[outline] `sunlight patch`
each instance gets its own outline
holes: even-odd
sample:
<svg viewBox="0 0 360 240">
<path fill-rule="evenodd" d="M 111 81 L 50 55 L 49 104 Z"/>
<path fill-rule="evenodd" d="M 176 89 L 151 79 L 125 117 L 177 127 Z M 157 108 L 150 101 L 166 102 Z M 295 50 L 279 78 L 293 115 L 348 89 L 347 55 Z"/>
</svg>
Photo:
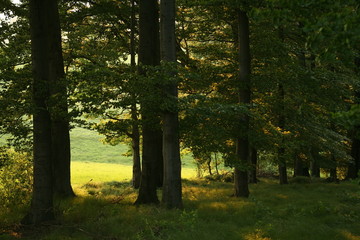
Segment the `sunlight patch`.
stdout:
<svg viewBox="0 0 360 240">
<path fill-rule="evenodd" d="M 360 240 L 360 236 L 358 234 L 357 236 L 345 230 L 344 230 L 340 232 L 342 233 L 342 235 L 348 240 Z"/>
<path fill-rule="evenodd" d="M 260 229 L 256 229 L 254 233 L 250 233 L 244 236 L 244 239 L 247 240 L 270 240 L 272 239 L 268 237 L 264 237 L 264 234 L 262 230 Z"/>
</svg>

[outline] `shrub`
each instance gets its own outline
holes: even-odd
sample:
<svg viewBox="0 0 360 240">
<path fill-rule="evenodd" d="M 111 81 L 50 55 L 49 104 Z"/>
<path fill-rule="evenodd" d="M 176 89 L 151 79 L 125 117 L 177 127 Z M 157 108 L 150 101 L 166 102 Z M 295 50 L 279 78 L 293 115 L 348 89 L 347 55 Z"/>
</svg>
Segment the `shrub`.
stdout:
<svg viewBox="0 0 360 240">
<path fill-rule="evenodd" d="M 11 206 L 21 205 L 29 203 L 31 197 L 32 185 L 32 164 L 30 155 L 25 153 L 18 153 L 8 149 L 3 148 L 1 151 L 1 155 L 7 157 L 5 164 L 0 167 L 0 206 L 7 208 Z"/>
</svg>

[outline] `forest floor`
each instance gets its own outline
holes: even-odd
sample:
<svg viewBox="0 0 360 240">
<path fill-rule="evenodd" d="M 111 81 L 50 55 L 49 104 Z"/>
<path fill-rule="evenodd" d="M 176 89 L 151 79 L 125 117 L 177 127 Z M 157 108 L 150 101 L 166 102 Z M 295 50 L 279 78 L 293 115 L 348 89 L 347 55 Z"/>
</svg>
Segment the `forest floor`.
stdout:
<svg viewBox="0 0 360 240">
<path fill-rule="evenodd" d="M 167 210 L 159 206 L 133 206 L 137 193 L 130 185 L 132 158 L 123 155 L 127 150 L 126 145 L 110 146 L 99 143 L 99 135 L 84 129 L 75 129 L 72 133 L 72 181 L 77 197 L 69 200 L 57 201 L 55 205 L 57 221 L 36 228 L 22 226 L 17 224 L 27 211 L 27 206 L 13 206 L 9 209 L 0 208 L 0 240 L 14 240 L 18 239 L 41 240 L 175 240 L 224 240 L 229 239 L 242 240 L 360 240 L 360 188 L 359 181 L 334 183 L 327 183 L 318 179 L 311 182 L 302 178 L 294 179 L 287 185 L 279 185 L 275 179 L 263 179 L 257 184 L 250 184 L 250 195 L 248 199 L 232 197 L 234 184 L 195 179 L 196 171 L 191 159 L 185 157 L 183 165 L 183 210 Z M 158 191 L 160 200 L 162 190 Z"/>
<path fill-rule="evenodd" d="M 37 228 L 19 226 L 10 223 L 19 220 L 24 214 L 24 209 L 18 209 L 12 212 L 0 213 L 1 221 L 5 221 L 8 225 L 0 234 L 0 240 L 14 239 L 81 240 L 114 240 L 137 239 L 202 240 L 239 239 L 250 240 L 254 239 L 263 240 L 275 239 L 292 240 L 329 240 L 333 239 L 354 240 L 360 240 L 360 186 L 358 182 L 343 182 L 339 184 L 319 182 L 307 183 L 292 183 L 288 185 L 278 185 L 275 180 L 261 179 L 260 183 L 250 185 L 251 196 L 247 199 L 231 197 L 233 190 L 232 183 L 211 182 L 203 180 L 184 180 L 183 187 L 184 210 L 167 210 L 159 206 L 133 206 L 137 193 L 131 187 L 128 181 L 124 182 L 115 181 L 98 183 L 89 182 L 75 189 L 79 196 L 71 200 L 56 202 L 57 221 Z M 4 226 L 4 222 L 0 226 Z"/>
</svg>

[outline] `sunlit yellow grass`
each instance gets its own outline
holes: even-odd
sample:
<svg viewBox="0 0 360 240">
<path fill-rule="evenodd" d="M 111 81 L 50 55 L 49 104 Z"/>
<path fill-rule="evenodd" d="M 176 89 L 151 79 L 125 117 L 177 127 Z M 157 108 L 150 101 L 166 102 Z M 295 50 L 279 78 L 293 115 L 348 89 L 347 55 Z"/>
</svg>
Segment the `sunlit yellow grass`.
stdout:
<svg viewBox="0 0 360 240">
<path fill-rule="evenodd" d="M 130 181 L 132 176 L 132 166 L 128 165 L 111 163 L 82 162 L 77 161 L 73 161 L 71 164 L 72 178 L 71 178 L 74 188 L 79 187 L 91 181 L 97 183 L 101 182 L 118 181 Z M 189 168 L 182 168 L 182 178 L 193 178 L 197 175 L 195 169 Z"/>
</svg>

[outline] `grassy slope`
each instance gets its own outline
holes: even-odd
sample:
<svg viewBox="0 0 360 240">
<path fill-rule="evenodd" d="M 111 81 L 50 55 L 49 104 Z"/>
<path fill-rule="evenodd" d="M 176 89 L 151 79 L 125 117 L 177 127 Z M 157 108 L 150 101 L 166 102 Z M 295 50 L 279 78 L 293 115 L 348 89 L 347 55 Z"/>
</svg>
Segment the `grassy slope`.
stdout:
<svg viewBox="0 0 360 240">
<path fill-rule="evenodd" d="M 126 180 L 130 181 L 132 173 L 132 158 L 123 155 L 128 151 L 128 147 L 124 145 L 111 146 L 106 144 L 101 143 L 101 136 L 94 132 L 86 129 L 77 128 L 71 131 L 72 171 L 72 182 L 75 187 L 82 185 L 90 181 L 96 182 L 113 181 L 122 181 Z M 194 165 L 191 159 L 186 157 L 183 159 L 182 178 L 190 178 L 195 177 Z"/>
</svg>

